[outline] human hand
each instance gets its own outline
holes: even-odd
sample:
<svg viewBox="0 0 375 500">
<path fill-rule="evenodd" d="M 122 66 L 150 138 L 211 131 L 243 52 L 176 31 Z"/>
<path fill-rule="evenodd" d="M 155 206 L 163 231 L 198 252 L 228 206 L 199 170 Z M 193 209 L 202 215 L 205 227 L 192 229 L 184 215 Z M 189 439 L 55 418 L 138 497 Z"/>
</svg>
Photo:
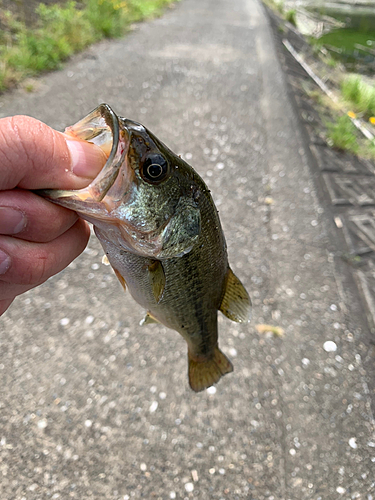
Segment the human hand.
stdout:
<svg viewBox="0 0 375 500">
<path fill-rule="evenodd" d="M 44 282 L 50 277 L 63 269 L 84 250 L 90 234 L 88 224 L 80 219 L 75 212 L 56 205 L 38 196 L 29 190 L 44 189 L 79 189 L 87 186 L 94 179 L 105 163 L 106 157 L 100 148 L 92 144 L 74 139 L 54 130 L 38 120 L 25 116 L 17 116 L 8 118 L 0 119 L 0 316 L 7 309 L 16 296 Z"/>
</svg>

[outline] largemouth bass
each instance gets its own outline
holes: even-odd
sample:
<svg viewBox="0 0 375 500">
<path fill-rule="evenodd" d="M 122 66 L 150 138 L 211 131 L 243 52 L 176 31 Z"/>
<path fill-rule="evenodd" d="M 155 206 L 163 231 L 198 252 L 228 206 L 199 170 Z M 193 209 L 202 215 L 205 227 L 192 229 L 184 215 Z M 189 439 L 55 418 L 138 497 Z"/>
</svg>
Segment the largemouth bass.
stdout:
<svg viewBox="0 0 375 500">
<path fill-rule="evenodd" d="M 196 172 L 183 160 L 171 151 L 141 124 L 117 116 L 108 105 L 103 104 L 78 123 L 66 129 L 66 133 L 79 139 L 93 142 L 106 152 L 108 159 L 100 174 L 87 188 L 75 191 L 43 190 L 38 193 L 52 201 L 75 211 L 84 219 L 92 223 L 108 259 L 124 289 L 128 288 L 134 300 L 148 311 L 144 323 L 159 322 L 181 334 L 188 346 L 188 373 L 190 386 L 196 393 L 214 384 L 224 375 L 234 370 L 231 361 L 219 350 L 217 315 L 218 309 L 232 321 L 247 322 L 250 318 L 251 303 L 248 293 L 229 267 L 225 240 L 217 211 L 207 186 Z"/>
</svg>

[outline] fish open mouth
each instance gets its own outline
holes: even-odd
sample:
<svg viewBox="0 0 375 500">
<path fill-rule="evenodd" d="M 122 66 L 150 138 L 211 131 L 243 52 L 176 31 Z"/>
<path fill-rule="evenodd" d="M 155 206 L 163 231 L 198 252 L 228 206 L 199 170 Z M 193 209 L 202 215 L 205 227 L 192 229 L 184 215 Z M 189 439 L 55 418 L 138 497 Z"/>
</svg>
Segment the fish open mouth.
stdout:
<svg viewBox="0 0 375 500">
<path fill-rule="evenodd" d="M 108 158 L 103 168 L 94 180 L 90 183 L 88 187 L 78 190 L 71 191 L 65 190 L 41 190 L 37 192 L 42 196 L 58 202 L 63 205 L 74 210 L 84 202 L 93 203 L 97 203 L 101 202 L 115 182 L 118 176 L 128 148 L 129 142 L 129 135 L 126 129 L 120 127 L 119 120 L 117 116 L 109 105 L 105 104 L 101 104 L 87 116 L 72 126 L 67 127 L 65 133 L 77 139 L 88 141 L 96 145 L 102 149 Z"/>
<path fill-rule="evenodd" d="M 156 219 L 149 216 L 148 208 L 144 208 L 143 204 L 150 198 L 137 196 L 139 181 L 137 177 L 138 159 L 150 150 L 157 151 L 157 139 L 149 135 L 147 130 L 139 123 L 117 116 L 109 105 L 102 104 L 80 121 L 66 129 L 65 133 L 75 139 L 92 143 L 103 150 L 107 157 L 106 163 L 95 179 L 85 188 L 78 190 L 37 190 L 37 194 L 57 204 L 74 211 L 82 218 L 94 225 L 96 230 L 110 239 L 114 239 L 122 249 L 144 256 L 161 256 L 163 240 L 170 238 L 173 225 L 169 225 L 173 214 L 166 212 L 167 217 Z M 181 251 L 186 254 L 186 245 Z"/>
</svg>

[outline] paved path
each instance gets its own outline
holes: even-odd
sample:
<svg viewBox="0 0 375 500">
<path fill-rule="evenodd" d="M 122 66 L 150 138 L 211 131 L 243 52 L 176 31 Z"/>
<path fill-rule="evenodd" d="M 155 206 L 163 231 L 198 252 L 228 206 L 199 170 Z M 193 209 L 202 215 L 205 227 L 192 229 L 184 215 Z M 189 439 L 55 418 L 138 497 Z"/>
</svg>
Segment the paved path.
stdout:
<svg viewBox="0 0 375 500">
<path fill-rule="evenodd" d="M 70 62 L 62 71 L 45 76 L 35 94 L 18 92 L 0 97 L 0 115 L 23 113 L 32 115 L 59 129 L 78 120 L 99 103 L 106 102 L 121 114 L 144 123 L 199 171 L 212 191 L 221 214 L 232 266 L 253 296 L 255 321 L 249 325 L 237 325 L 220 316 L 220 345 L 234 362 L 235 372 L 223 379 L 215 389 L 196 395 L 187 388 L 185 343 L 176 333 L 157 325 L 137 326 L 143 312 L 121 288 L 110 269 L 101 264 L 102 250 L 94 238 L 80 259 L 43 286 L 17 299 L 1 323 L 0 456 L 0 498 L 5 500 L 64 499 L 229 499 L 318 500 L 375 498 L 375 441 L 368 384 L 371 379 L 367 328 L 350 277 L 338 281 L 330 234 L 335 229 L 317 194 L 299 124 L 291 106 L 265 14 L 256 0 L 185 0 L 162 18 L 142 25 L 123 40 L 101 43 Z M 257 334 L 254 324 L 271 322 L 286 329 L 283 339 Z M 349 302 L 342 290 L 342 282 L 352 294 Z M 264 198 L 274 199 L 270 206 Z"/>
</svg>

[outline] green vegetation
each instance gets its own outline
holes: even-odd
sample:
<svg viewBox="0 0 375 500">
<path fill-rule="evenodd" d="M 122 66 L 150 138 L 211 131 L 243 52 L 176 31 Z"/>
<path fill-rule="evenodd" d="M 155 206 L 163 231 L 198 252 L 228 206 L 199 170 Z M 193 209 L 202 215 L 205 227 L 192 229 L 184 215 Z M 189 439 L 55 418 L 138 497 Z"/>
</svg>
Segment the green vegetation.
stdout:
<svg viewBox="0 0 375 500">
<path fill-rule="evenodd" d="M 80 7 L 73 1 L 60 5 L 56 4 L 49 6 L 41 4 L 37 8 L 37 25 L 32 29 L 27 27 L 24 22 L 17 20 L 11 12 L 5 11 L 0 11 L 0 23 L 5 29 L 0 30 L 0 91 L 10 87 L 27 77 L 32 76 L 44 70 L 51 70 L 59 67 L 62 61 L 92 43 L 106 37 L 110 38 L 122 36 L 132 23 L 159 14 L 165 5 L 170 4 L 173 0 L 82 0 Z"/>
<path fill-rule="evenodd" d="M 360 136 L 357 129 L 347 115 L 342 115 L 334 122 L 326 123 L 327 131 L 327 143 L 331 146 L 344 151 L 348 151 L 356 155 L 375 160 L 375 144 Z"/>
<path fill-rule="evenodd" d="M 375 62 L 375 31 L 367 32 L 355 29 L 344 28 L 331 31 L 317 39 L 311 36 L 309 40 L 312 45 L 318 47 L 325 47 L 329 52 L 332 58 L 343 63 L 349 70 L 354 71 L 359 67 L 364 72 L 372 74 Z"/>
<path fill-rule="evenodd" d="M 326 57 L 324 60 L 324 61 L 329 67 L 334 68 L 336 67 L 338 63 L 334 58 L 330 57 Z"/>
<path fill-rule="evenodd" d="M 342 28 L 342 29 L 333 30 L 317 39 L 312 39 L 311 42 L 319 45 L 332 46 L 345 52 L 353 52 L 358 44 L 370 48 L 375 47 L 375 32 L 368 33 L 353 29 Z"/>
<path fill-rule="evenodd" d="M 341 85 L 342 94 L 345 100 L 352 106 L 353 110 L 359 113 L 363 113 L 368 118 L 375 115 L 375 86 L 367 84 L 361 76 L 352 74 L 345 77 Z"/>
<path fill-rule="evenodd" d="M 337 122 L 327 123 L 327 136 L 329 144 L 334 147 L 338 149 L 349 151 L 357 155 L 359 151 L 359 145 L 357 137 L 357 130 L 350 119 L 347 115 L 344 115 L 339 117 L 336 121 Z"/>
<path fill-rule="evenodd" d="M 263 1 L 270 9 L 278 12 L 283 15 L 284 11 L 284 5 L 283 0 L 278 0 L 280 1 L 274 0 L 263 0 Z"/>
<path fill-rule="evenodd" d="M 285 14 L 285 19 L 290 23 L 295 26 L 297 25 L 296 20 L 296 10 L 294 9 L 289 9 Z"/>
</svg>

